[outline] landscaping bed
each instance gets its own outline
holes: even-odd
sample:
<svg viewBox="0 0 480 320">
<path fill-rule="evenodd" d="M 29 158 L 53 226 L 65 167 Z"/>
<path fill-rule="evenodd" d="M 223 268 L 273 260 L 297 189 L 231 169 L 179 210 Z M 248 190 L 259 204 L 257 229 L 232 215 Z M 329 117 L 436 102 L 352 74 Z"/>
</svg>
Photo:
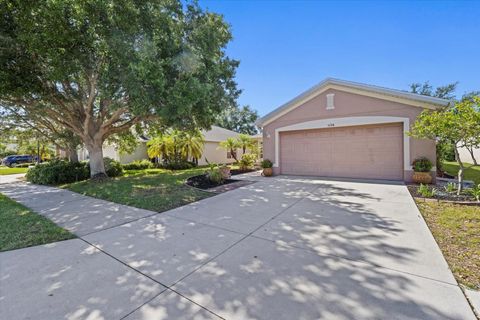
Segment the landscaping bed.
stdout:
<svg viewBox="0 0 480 320">
<path fill-rule="evenodd" d="M 456 191 L 448 191 L 441 186 L 433 185 L 425 185 L 422 187 L 429 190 L 430 194 L 426 195 L 419 191 L 420 186 L 416 184 L 407 185 L 408 190 L 414 198 L 426 200 L 441 201 L 457 203 L 466 204 L 476 205 L 480 205 L 480 204 L 466 189 L 459 195 L 456 194 Z"/>
<path fill-rule="evenodd" d="M 212 181 L 208 178 L 206 174 L 201 174 L 203 175 L 199 175 L 191 177 L 187 179 L 186 184 L 193 187 L 201 189 L 209 189 L 217 187 L 221 185 L 223 185 L 233 183 L 242 180 L 228 179 L 222 181 L 224 182 L 220 183 L 216 183 Z"/>
</svg>

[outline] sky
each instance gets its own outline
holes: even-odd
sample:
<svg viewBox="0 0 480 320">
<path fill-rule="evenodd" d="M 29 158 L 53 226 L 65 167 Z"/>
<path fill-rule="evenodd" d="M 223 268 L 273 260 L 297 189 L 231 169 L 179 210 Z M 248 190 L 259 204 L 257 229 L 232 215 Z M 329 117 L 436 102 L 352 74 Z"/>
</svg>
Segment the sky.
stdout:
<svg viewBox="0 0 480 320">
<path fill-rule="evenodd" d="M 408 91 L 410 83 L 427 81 L 436 86 L 458 81 L 457 94 L 480 89 L 480 1 L 424 1 L 420 2 L 402 1 L 375 1 L 371 2 L 351 1 L 285 1 L 199 0 L 200 5 L 210 11 L 222 14 L 231 27 L 233 39 L 227 48 L 227 55 L 241 62 L 236 75 L 238 86 L 243 91 L 239 99 L 241 105 L 247 104 L 264 115 L 326 78 L 331 77 Z"/>
</svg>

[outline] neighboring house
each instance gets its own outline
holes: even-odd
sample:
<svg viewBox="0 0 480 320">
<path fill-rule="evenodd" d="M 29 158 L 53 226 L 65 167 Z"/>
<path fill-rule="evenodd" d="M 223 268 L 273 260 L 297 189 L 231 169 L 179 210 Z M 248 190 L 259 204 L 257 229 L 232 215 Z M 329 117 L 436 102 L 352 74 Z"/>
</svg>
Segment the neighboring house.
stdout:
<svg viewBox="0 0 480 320">
<path fill-rule="evenodd" d="M 307 175 L 335 177 L 398 180 L 410 181 L 413 173 L 411 164 L 416 157 L 425 156 L 435 163 L 436 155 L 435 141 L 431 140 L 420 140 L 409 137 L 406 133 L 421 111 L 425 109 L 433 109 L 450 104 L 447 100 L 369 85 L 334 79 L 326 79 L 260 119 L 257 124 L 263 129 L 263 150 L 264 158 L 274 161 L 274 174 Z"/>
<path fill-rule="evenodd" d="M 149 140 L 147 139 L 139 137 L 136 149 L 130 154 L 121 153 L 115 145 L 111 144 L 105 144 L 103 148 L 103 156 L 116 160 L 123 164 L 129 163 L 136 160 L 148 159 L 146 142 Z M 88 160 L 88 152 L 86 148 L 80 148 L 78 152 L 78 156 L 80 161 Z"/>
<path fill-rule="evenodd" d="M 211 130 L 206 131 L 202 131 L 205 141 L 204 150 L 201 159 L 197 160 L 199 165 L 203 165 L 207 164 L 206 159 L 211 163 L 233 163 L 235 161 L 232 155 L 224 149 L 219 147 L 219 142 L 226 140 L 228 138 L 238 138 L 239 133 L 216 126 L 212 126 Z M 104 157 L 108 157 L 118 161 L 123 164 L 137 160 L 148 159 L 147 150 L 147 139 L 140 139 L 138 142 L 138 146 L 134 152 L 130 154 L 124 154 L 119 152 L 115 145 L 105 145 L 103 149 Z M 79 149 L 79 160 L 88 160 L 88 152 L 85 148 Z M 238 159 L 240 159 L 243 151 L 239 148 L 236 153 Z"/>
<path fill-rule="evenodd" d="M 201 131 L 205 139 L 204 151 L 202 155 L 201 159 L 197 160 L 199 165 L 203 165 L 207 164 L 207 160 L 211 163 L 231 163 L 235 162 L 234 158 L 229 152 L 224 149 L 219 147 L 219 143 L 228 139 L 226 138 L 237 138 L 239 135 L 239 133 L 226 129 L 216 126 L 212 126 L 211 130 L 207 131 Z M 242 150 L 237 148 L 236 155 L 239 160 L 242 155 Z"/>
<path fill-rule="evenodd" d="M 474 163 L 472 156 L 468 149 L 464 147 L 458 149 L 461 161 L 472 164 Z M 479 148 L 475 148 L 474 150 L 473 148 L 473 155 L 479 164 L 480 162 L 480 150 Z"/>
</svg>

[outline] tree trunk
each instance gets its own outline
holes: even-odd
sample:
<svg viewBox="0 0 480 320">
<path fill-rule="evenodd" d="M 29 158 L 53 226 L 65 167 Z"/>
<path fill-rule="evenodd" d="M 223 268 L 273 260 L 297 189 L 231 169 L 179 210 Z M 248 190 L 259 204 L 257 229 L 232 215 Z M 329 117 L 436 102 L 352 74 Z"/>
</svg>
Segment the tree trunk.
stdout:
<svg viewBox="0 0 480 320">
<path fill-rule="evenodd" d="M 230 151 L 232 156 L 237 163 L 238 161 L 236 153 L 236 149 L 234 152 L 234 149 L 231 149 Z"/>
<path fill-rule="evenodd" d="M 107 177 L 104 164 L 103 157 L 103 148 L 102 150 L 103 143 L 97 141 L 93 143 L 86 145 L 89 154 L 89 158 L 90 174 L 91 178 L 102 178 Z"/>
<path fill-rule="evenodd" d="M 457 162 L 459 165 L 458 178 L 458 182 L 457 195 L 461 195 L 460 194 L 463 188 L 464 167 L 459 155 L 457 145 L 458 144 L 454 144 L 454 149 L 455 155 Z"/>
<path fill-rule="evenodd" d="M 473 163 L 475 166 L 479 166 L 478 165 L 477 161 L 474 155 L 474 152 L 473 147 L 467 147 L 467 149 L 469 152 L 473 161 Z"/>
<path fill-rule="evenodd" d="M 78 155 L 77 151 L 76 146 L 69 146 L 67 150 L 66 151 L 67 156 L 70 162 L 74 163 L 78 163 L 79 162 Z"/>
</svg>

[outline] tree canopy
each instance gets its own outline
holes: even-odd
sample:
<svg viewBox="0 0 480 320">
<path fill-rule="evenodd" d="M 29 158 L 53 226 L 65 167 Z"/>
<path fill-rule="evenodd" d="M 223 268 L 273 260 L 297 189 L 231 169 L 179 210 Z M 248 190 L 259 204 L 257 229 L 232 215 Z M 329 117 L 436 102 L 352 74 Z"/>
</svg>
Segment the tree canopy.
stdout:
<svg viewBox="0 0 480 320">
<path fill-rule="evenodd" d="M 436 140 L 439 143 L 448 143 L 453 146 L 456 158 L 460 166 L 458 177 L 459 182 L 458 187 L 458 193 L 460 193 L 462 188 L 463 174 L 463 164 L 458 153 L 458 148 L 462 147 L 466 147 L 478 141 L 480 129 L 480 97 L 474 97 L 457 102 L 454 106 L 436 110 L 424 110 L 418 117 L 411 129 L 410 134 L 417 138 L 424 138 Z"/>
<path fill-rule="evenodd" d="M 0 47 L 0 104 L 30 114 L 40 114 L 60 128 L 68 130 L 79 138 L 89 151 L 92 176 L 105 175 L 102 151 L 102 143 L 113 135 L 128 132 L 134 125 L 154 119 L 166 126 L 183 129 L 208 128 L 226 107 L 234 104 L 239 92 L 233 79 L 238 62 L 226 56 L 225 47 L 232 38 L 229 26 L 219 14 L 202 11 L 196 3 L 184 4 L 177 0 L 87 0 L 83 1 L 65 0 L 24 1 L 5 0 L 0 3 Z"/>
<path fill-rule="evenodd" d="M 238 107 L 237 105 L 233 105 L 226 108 L 221 112 L 217 118 L 216 123 L 218 126 L 240 133 L 250 135 L 254 135 L 258 133 L 258 130 L 255 123 L 259 116 L 257 111 L 252 109 L 250 106 L 246 105 L 242 107 Z"/>
</svg>

